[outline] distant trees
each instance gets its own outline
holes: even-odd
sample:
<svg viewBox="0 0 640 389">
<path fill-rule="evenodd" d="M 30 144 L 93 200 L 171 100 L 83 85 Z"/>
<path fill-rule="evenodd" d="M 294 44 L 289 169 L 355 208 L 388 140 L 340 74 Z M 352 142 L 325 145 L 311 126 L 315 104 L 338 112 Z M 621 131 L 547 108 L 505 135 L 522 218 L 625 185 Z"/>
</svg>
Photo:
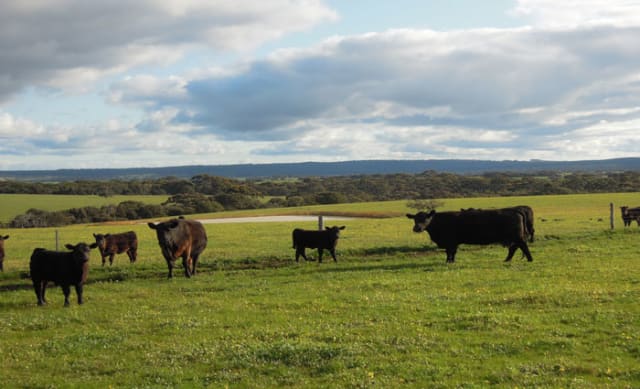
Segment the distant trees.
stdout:
<svg viewBox="0 0 640 389">
<path fill-rule="evenodd" d="M 101 207 L 88 207 L 56 212 L 49 212 L 33 209 L 9 222 L 10 227 L 35 227 L 169 216 L 237 209 L 251 209 L 263 207 L 293 207 L 305 205 L 409 199 L 413 199 L 407 206 L 419 209 L 427 209 L 439 205 L 432 199 L 464 197 L 535 195 L 556 194 L 640 191 L 640 172 L 579 173 L 540 172 L 533 174 L 526 174 L 503 172 L 478 175 L 460 175 L 430 171 L 418 174 L 388 174 L 327 177 L 309 177 L 298 179 L 258 180 L 242 180 L 206 175 L 197 175 L 189 180 L 173 177 L 151 180 L 80 181 L 56 183 L 39 183 L 15 181 L 0 181 L 0 193 L 29 194 L 64 194 L 109 196 L 116 195 L 169 195 L 169 199 L 161 205 L 150 205 L 134 202 L 129 202 Z"/>
</svg>

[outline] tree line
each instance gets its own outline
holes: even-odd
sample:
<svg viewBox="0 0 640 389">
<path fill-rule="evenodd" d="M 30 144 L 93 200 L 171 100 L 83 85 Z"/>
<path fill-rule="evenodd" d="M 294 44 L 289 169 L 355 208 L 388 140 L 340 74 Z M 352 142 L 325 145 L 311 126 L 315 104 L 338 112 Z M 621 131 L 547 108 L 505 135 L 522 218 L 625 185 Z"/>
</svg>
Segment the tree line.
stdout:
<svg viewBox="0 0 640 389">
<path fill-rule="evenodd" d="M 142 180 L 79 181 L 55 183 L 12 181 L 0 181 L 0 193 L 21 194 L 97 195 L 106 197 L 116 195 L 169 195 L 168 201 L 160 205 L 152 205 L 129 201 L 114 205 L 78 208 L 53 212 L 31 209 L 25 214 L 17 216 L 7 227 L 38 227 L 117 220 L 131 220 L 144 218 L 215 212 L 226 210 L 303 206 L 307 205 L 373 201 L 470 197 L 568 194 L 640 191 L 640 172 L 569 173 L 551 172 L 538 172 L 534 174 L 510 173 L 487 173 L 479 175 L 463 175 L 430 171 L 417 174 L 389 174 L 261 180 L 240 180 L 203 174 L 187 179 L 172 177 Z"/>
</svg>

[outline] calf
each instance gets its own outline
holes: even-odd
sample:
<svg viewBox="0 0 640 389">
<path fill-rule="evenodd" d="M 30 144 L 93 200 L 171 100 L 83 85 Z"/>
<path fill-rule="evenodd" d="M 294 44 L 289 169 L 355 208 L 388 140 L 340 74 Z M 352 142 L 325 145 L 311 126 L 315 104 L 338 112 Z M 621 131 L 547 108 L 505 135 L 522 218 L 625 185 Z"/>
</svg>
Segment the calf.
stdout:
<svg viewBox="0 0 640 389">
<path fill-rule="evenodd" d="M 206 247 L 208 242 L 206 231 L 201 223 L 195 220 L 188 220 L 181 217 L 177 219 L 172 219 L 158 224 L 148 223 L 149 228 L 155 230 L 160 248 L 168 266 L 169 273 L 167 278 L 172 278 L 176 259 L 181 256 L 185 275 L 188 278 L 195 274 L 198 260 L 200 255 Z"/>
<path fill-rule="evenodd" d="M 4 245 L 4 241 L 8 239 L 9 239 L 9 235 L 5 235 L 7 236 L 0 236 L 0 271 L 3 271 L 3 263 L 5 255 Z"/>
<path fill-rule="evenodd" d="M 115 254 L 120 254 L 126 251 L 131 263 L 136 262 L 137 257 L 138 240 L 135 231 L 129 231 L 129 232 L 114 234 L 93 234 L 102 258 L 102 265 L 104 266 L 108 256 L 110 265 L 112 265 Z"/>
<path fill-rule="evenodd" d="M 340 227 L 335 226 L 331 227 L 326 227 L 325 230 L 312 230 L 294 229 L 292 233 L 293 246 L 296 250 L 296 262 L 298 262 L 301 255 L 305 260 L 309 260 L 305 254 L 305 248 L 317 248 L 318 252 L 318 258 L 319 262 L 322 262 L 323 249 L 327 249 L 335 262 L 337 262 L 335 250 L 340 233 L 340 230 L 343 230 L 347 227 L 343 226 Z"/>
<path fill-rule="evenodd" d="M 74 285 L 77 294 L 78 304 L 82 304 L 83 300 L 82 295 L 84 282 L 86 281 L 88 270 L 88 263 L 90 255 L 90 250 L 97 247 L 96 243 L 89 245 L 79 242 L 76 246 L 68 244 L 64 246 L 71 251 L 67 252 L 50 251 L 42 248 L 37 248 L 33 251 L 30 262 L 30 273 L 39 306 L 46 303 L 45 293 L 48 281 L 51 281 L 62 287 L 63 293 L 65 298 L 64 305 L 65 307 L 69 306 L 70 285 Z"/>
<path fill-rule="evenodd" d="M 638 226 L 640 227 L 640 207 L 630 208 L 627 206 L 623 206 L 619 208 L 621 208 L 621 212 L 624 225 L 626 227 L 631 225 L 631 222 L 635 220 Z"/>
</svg>

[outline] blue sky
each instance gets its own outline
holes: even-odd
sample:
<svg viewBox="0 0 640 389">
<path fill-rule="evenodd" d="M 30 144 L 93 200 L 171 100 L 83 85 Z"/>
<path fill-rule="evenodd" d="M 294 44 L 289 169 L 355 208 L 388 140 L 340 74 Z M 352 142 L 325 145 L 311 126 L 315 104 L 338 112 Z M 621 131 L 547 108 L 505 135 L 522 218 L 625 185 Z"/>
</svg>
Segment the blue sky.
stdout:
<svg viewBox="0 0 640 389">
<path fill-rule="evenodd" d="M 431 1 L 289 0 L 215 2 L 198 0 L 92 0 L 0 2 L 0 170 L 155 166 L 375 159 L 404 159 L 579 160 L 639 156 L 640 94 L 640 49 L 636 46 L 640 30 L 640 1 L 554 0 Z"/>
</svg>

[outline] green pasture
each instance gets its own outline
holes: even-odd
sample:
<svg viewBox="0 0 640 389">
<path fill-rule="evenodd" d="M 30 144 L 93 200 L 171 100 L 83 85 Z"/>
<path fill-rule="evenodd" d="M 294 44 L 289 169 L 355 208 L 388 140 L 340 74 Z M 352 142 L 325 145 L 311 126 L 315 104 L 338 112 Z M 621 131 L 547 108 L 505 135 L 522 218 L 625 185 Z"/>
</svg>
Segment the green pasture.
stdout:
<svg viewBox="0 0 640 389">
<path fill-rule="evenodd" d="M 168 195 L 134 195 L 128 196 L 120 195 L 105 197 L 104 196 L 62 195 L 0 194 L 0 223 L 6 223 L 10 221 L 15 217 L 33 208 L 48 211 L 55 211 L 92 206 L 99 207 L 106 205 L 116 205 L 125 201 L 136 201 L 148 204 L 160 204 L 167 200 Z"/>
<path fill-rule="evenodd" d="M 170 281 L 153 232 L 143 223 L 74 226 L 57 229 L 1 229 L 0 234 L 12 236 L 6 242 L 5 272 L 0 275 L 0 377 L 1 387 L 184 387 L 239 388 L 324 387 L 436 387 L 497 387 L 640 388 L 640 227 L 622 227 L 619 205 L 640 205 L 639 193 L 459 199 L 444 199 L 444 210 L 472 207 L 486 208 L 526 204 L 534 208 L 537 240 L 529 246 L 535 261 L 528 263 L 517 254 L 512 263 L 503 263 L 507 250 L 499 246 L 461 246 L 455 264 L 446 264 L 444 252 L 434 247 L 426 234 L 413 234 L 405 201 L 340 205 L 196 215 L 200 218 L 278 214 L 351 214 L 377 217 L 326 222 L 346 226 L 338 246 L 338 261 L 295 263 L 290 234 L 294 227 L 316 228 L 316 221 L 302 222 L 206 224 L 210 244 L 202 256 L 199 274 L 187 280 L 179 270 Z M 28 259 L 34 247 L 54 248 L 56 232 L 62 244 L 92 240 L 92 233 L 130 231 L 137 232 L 140 242 L 138 263 L 129 264 L 125 254 L 117 256 L 113 267 L 101 267 L 99 253 L 93 251 L 84 305 L 76 305 L 74 291 L 71 308 L 64 308 L 61 289 L 50 287 L 47 306 L 38 307 L 28 276 Z M 615 229 L 609 226 L 609 203 L 615 206 Z"/>
</svg>

